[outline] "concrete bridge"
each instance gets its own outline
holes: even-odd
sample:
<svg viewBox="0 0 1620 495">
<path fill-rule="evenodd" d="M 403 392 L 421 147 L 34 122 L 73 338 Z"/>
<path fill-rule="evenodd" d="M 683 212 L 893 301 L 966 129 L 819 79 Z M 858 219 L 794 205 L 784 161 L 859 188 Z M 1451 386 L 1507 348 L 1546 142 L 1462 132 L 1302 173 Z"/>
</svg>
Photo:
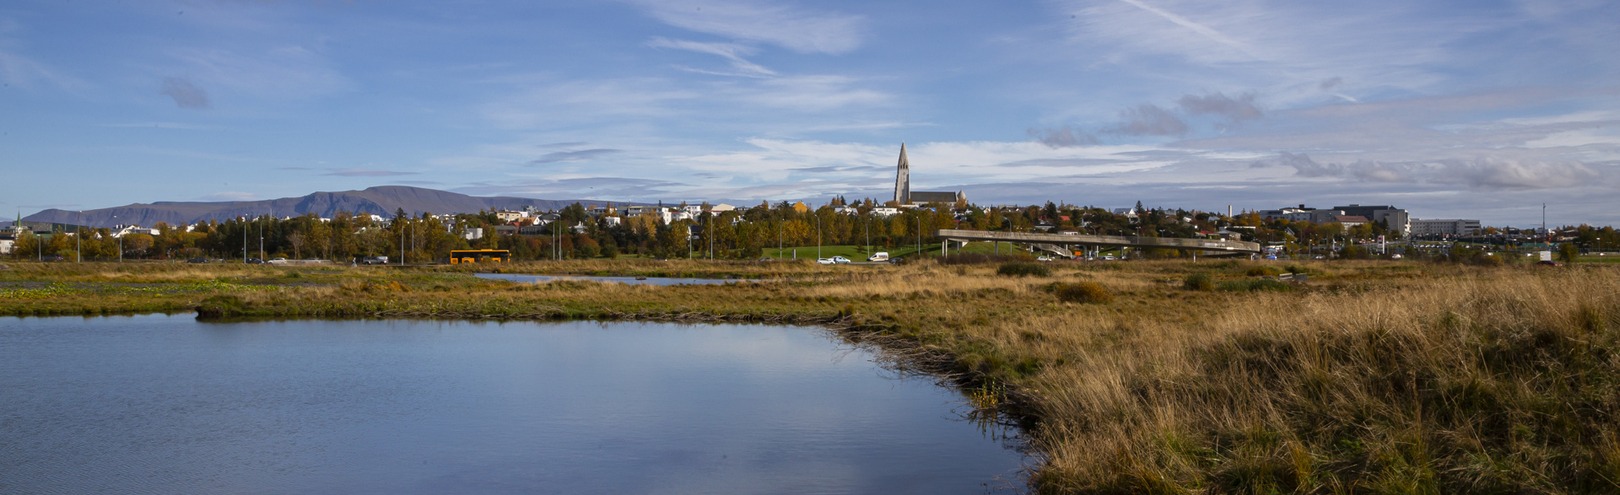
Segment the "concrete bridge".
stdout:
<svg viewBox="0 0 1620 495">
<path fill-rule="evenodd" d="M 1207 256 L 1257 254 L 1261 252 L 1260 243 L 1215 239 L 1194 239 L 1128 236 L 1110 236 L 1070 234 L 1024 233 L 950 229 L 941 229 L 935 234 L 941 238 L 955 242 L 980 241 L 996 241 L 1023 244 L 1072 258 L 1073 252 L 1067 246 L 1154 248 L 1198 251 Z"/>
</svg>

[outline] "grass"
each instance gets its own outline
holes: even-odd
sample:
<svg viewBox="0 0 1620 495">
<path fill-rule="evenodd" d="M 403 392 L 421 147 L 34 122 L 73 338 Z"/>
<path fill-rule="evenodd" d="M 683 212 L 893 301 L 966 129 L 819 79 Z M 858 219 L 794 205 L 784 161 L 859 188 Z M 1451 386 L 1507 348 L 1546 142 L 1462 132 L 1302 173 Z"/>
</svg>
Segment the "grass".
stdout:
<svg viewBox="0 0 1620 495">
<path fill-rule="evenodd" d="M 1035 490 L 1044 493 L 1610 493 L 1620 491 L 1620 267 L 1609 265 L 1476 267 L 1412 262 L 1292 262 L 1286 265 L 1224 260 L 1049 263 L 1049 277 L 999 277 L 1000 263 L 942 265 L 929 261 L 896 266 L 825 266 L 809 262 L 730 262 L 598 260 L 469 267 L 397 268 L 211 266 L 11 263 L 0 271 L 1 294 L 0 314 L 93 314 L 202 308 L 209 315 L 506 319 L 565 318 L 748 321 L 831 325 L 853 340 L 877 343 L 899 364 L 955 380 L 977 406 L 1023 425 L 1043 464 L 1031 475 Z M 466 272 L 493 269 L 517 272 L 742 278 L 759 281 L 721 285 L 657 287 L 574 281 L 523 284 L 473 278 Z M 1311 274 L 1306 285 L 1275 282 L 1279 272 Z"/>
</svg>

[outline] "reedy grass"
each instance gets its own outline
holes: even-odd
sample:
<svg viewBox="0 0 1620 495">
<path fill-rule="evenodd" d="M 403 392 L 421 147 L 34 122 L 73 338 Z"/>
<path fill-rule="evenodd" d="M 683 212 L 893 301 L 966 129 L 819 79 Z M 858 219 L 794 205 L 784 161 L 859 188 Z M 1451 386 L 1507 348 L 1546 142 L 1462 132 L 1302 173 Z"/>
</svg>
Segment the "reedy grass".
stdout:
<svg viewBox="0 0 1620 495">
<path fill-rule="evenodd" d="M 62 285 L 81 288 L 51 303 L 50 311 L 87 314 L 194 306 L 212 296 L 227 316 L 376 318 L 621 319 L 748 321 L 833 325 L 851 339 L 879 344 L 898 365 L 925 370 L 962 384 L 977 405 L 1005 412 L 1025 425 L 1031 446 L 1044 460 L 1031 479 L 1045 493 L 1318 493 L 1397 492 L 1571 493 L 1620 491 L 1620 270 L 1608 266 L 1491 268 L 1388 262 L 1295 262 L 1284 270 L 1309 273 L 1312 281 L 1289 292 L 1190 291 L 1183 288 L 1190 273 L 1206 276 L 1215 284 L 1248 280 L 1272 271 L 1244 261 L 1092 263 L 1053 263 L 1050 278 L 997 277 L 995 265 L 820 266 L 809 263 L 707 263 L 690 261 L 610 260 L 401 269 L 332 267 L 300 269 L 229 266 L 152 268 L 26 267 L 17 264 L 0 271 L 0 286 L 9 290 Z M 722 285 L 656 287 L 571 280 L 523 284 L 472 278 L 465 272 L 493 269 L 541 273 L 741 277 L 759 281 Z M 1104 288 L 1113 300 L 1098 304 L 1066 303 L 1048 287 L 1081 282 Z M 147 299 L 131 296 L 99 297 L 95 289 L 135 284 L 202 289 L 161 291 Z M 0 313 L 28 315 L 37 299 L 0 298 Z"/>
</svg>

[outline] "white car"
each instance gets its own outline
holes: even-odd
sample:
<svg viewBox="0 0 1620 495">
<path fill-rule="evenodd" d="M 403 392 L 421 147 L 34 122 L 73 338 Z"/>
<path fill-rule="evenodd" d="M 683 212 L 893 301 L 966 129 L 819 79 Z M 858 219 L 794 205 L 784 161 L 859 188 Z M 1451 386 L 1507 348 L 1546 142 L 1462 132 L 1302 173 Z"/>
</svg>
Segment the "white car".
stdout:
<svg viewBox="0 0 1620 495">
<path fill-rule="evenodd" d="M 1047 262 L 1052 261 L 1055 259 L 1051 256 L 1043 255 L 1044 256 L 1040 256 L 1035 260 L 1042 262 Z"/>
<path fill-rule="evenodd" d="M 846 264 L 851 262 L 848 258 L 841 256 L 836 256 L 828 258 L 821 258 L 816 261 L 820 264 Z"/>
</svg>

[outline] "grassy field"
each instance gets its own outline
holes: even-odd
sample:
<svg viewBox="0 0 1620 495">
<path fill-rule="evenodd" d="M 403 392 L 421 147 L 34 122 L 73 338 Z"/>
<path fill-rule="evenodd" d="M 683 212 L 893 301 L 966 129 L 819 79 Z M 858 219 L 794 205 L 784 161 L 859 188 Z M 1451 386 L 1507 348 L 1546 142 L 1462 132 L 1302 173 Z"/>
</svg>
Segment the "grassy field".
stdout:
<svg viewBox="0 0 1620 495">
<path fill-rule="evenodd" d="M 1602 264 L 1486 268 L 1409 262 L 1283 262 L 1209 261 L 1056 262 L 1009 270 L 999 263 L 951 264 L 931 260 L 896 266 L 818 266 L 801 254 L 799 262 L 583 261 L 503 265 L 508 272 L 744 278 L 737 284 L 659 287 L 572 281 L 520 284 L 473 278 L 467 272 L 496 266 L 398 268 L 151 264 L 9 264 L 0 269 L 0 315 L 42 315 L 195 310 L 211 316 L 376 318 L 560 319 L 569 318 L 779 322 L 834 326 L 850 339 L 878 344 L 896 364 L 955 379 L 990 418 L 1021 423 L 1044 462 L 1032 476 L 1035 491 L 1046 493 L 1620 493 L 1620 265 Z M 1308 275 L 1304 284 L 1276 281 L 1281 273 Z"/>
</svg>

